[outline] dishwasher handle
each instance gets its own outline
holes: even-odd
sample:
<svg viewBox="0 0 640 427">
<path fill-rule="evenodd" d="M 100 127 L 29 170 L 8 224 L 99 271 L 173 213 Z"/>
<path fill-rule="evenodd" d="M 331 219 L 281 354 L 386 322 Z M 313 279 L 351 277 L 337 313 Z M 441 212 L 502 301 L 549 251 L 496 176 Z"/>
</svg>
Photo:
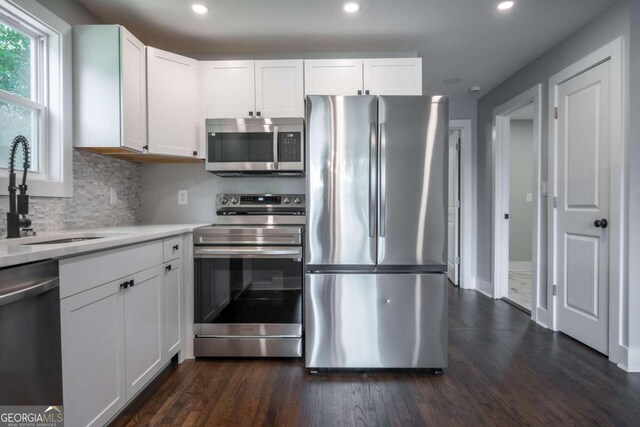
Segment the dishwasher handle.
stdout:
<svg viewBox="0 0 640 427">
<path fill-rule="evenodd" d="M 36 296 L 59 286 L 59 277 L 55 277 L 48 280 L 36 283 L 17 290 L 11 290 L 4 293 L 0 293 L 0 306 L 7 305 L 26 298 Z"/>
</svg>

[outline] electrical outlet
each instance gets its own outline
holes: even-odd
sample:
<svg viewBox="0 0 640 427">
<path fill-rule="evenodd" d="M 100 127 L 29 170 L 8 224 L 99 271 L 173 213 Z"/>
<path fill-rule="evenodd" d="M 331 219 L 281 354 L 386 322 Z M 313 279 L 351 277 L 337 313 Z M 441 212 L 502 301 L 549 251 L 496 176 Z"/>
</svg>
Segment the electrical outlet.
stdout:
<svg viewBox="0 0 640 427">
<path fill-rule="evenodd" d="M 188 201 L 188 191 L 186 190 L 179 190 L 178 193 L 178 204 L 181 205 L 186 205 Z"/>
<path fill-rule="evenodd" d="M 110 190 L 110 204 L 113 205 L 117 204 L 118 200 L 117 193 L 117 189 L 113 187 L 111 187 Z"/>
<path fill-rule="evenodd" d="M 533 194 L 531 193 L 526 193 L 526 201 L 528 202 L 532 202 L 533 200 Z"/>
</svg>

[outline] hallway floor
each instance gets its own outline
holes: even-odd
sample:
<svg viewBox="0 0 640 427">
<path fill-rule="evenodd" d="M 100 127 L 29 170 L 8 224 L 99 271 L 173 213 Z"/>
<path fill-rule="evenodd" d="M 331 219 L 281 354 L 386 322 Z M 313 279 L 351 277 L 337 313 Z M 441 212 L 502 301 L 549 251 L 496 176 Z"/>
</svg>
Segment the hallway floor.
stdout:
<svg viewBox="0 0 640 427">
<path fill-rule="evenodd" d="M 414 371 L 363 373 L 354 372 L 311 375 L 307 373 L 302 362 L 295 360 L 188 360 L 181 365 L 173 364 L 114 421 L 114 426 L 168 425 L 175 426 L 207 426 L 220 425 L 253 426 L 450 425 L 636 425 L 640 415 L 640 374 L 627 374 L 608 361 L 606 357 L 562 334 L 552 332 L 534 324 L 525 313 L 500 300 L 493 300 L 474 292 L 449 286 L 449 368 L 440 376 Z"/>
<path fill-rule="evenodd" d="M 532 280 L 532 272 L 524 270 L 509 270 L 509 294 L 508 298 L 512 301 L 528 310 L 531 310 L 532 304 L 531 292 Z"/>
</svg>

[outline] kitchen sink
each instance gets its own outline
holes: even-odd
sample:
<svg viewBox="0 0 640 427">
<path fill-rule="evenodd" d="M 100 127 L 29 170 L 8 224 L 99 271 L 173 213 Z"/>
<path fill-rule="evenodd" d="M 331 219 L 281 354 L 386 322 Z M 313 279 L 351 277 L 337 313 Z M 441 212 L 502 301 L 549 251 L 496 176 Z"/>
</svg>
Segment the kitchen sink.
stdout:
<svg viewBox="0 0 640 427">
<path fill-rule="evenodd" d="M 40 245 L 59 244 L 72 243 L 104 238 L 106 236 L 92 236 L 88 237 L 77 237 L 57 239 L 23 244 L 24 245 Z"/>
</svg>

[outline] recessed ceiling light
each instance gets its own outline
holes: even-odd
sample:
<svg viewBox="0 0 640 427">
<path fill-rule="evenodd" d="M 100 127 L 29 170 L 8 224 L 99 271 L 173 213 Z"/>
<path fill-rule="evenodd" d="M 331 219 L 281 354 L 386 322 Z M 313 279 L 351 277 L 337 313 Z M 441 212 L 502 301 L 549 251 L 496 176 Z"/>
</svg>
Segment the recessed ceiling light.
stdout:
<svg viewBox="0 0 640 427">
<path fill-rule="evenodd" d="M 192 4 L 191 9 L 192 7 L 192 11 L 198 14 L 205 14 L 209 12 L 209 8 L 206 6 L 202 4 Z"/>
<path fill-rule="evenodd" d="M 361 8 L 360 4 L 356 2 L 348 2 L 344 4 L 343 9 L 345 12 L 350 13 L 354 13 L 358 12 Z"/>
<path fill-rule="evenodd" d="M 507 0 L 509 1 L 502 1 L 498 4 L 497 8 L 500 10 L 506 10 L 510 9 L 514 6 L 515 2 L 513 1 Z"/>
<path fill-rule="evenodd" d="M 449 78 L 444 80 L 444 83 L 449 85 L 454 84 L 456 84 L 462 81 L 461 80 L 460 78 Z"/>
</svg>

